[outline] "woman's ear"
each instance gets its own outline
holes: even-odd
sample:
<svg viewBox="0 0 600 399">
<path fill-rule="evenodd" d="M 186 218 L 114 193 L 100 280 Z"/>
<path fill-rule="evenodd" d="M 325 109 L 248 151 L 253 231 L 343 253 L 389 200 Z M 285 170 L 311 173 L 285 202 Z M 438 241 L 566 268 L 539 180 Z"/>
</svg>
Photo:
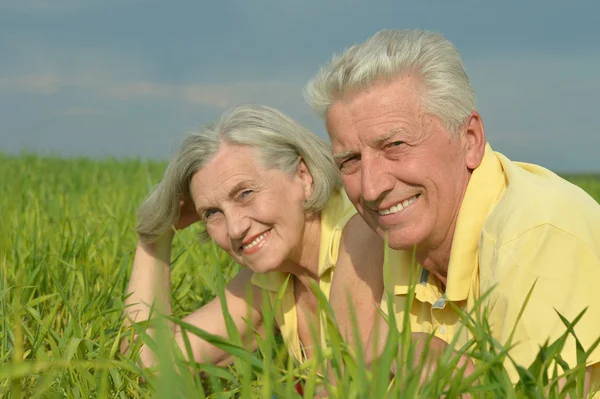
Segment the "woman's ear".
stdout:
<svg viewBox="0 0 600 399">
<path fill-rule="evenodd" d="M 303 185 L 304 193 L 305 200 L 308 200 L 312 195 L 313 191 L 313 187 L 314 181 L 309 169 L 303 159 L 300 159 L 297 169 L 297 175 L 300 179 Z"/>
</svg>

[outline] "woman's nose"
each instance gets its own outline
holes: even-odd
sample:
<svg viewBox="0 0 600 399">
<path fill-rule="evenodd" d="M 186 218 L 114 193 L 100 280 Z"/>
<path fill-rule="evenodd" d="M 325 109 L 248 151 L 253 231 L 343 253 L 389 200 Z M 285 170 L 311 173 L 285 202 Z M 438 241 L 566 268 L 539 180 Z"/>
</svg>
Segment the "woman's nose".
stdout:
<svg viewBox="0 0 600 399">
<path fill-rule="evenodd" d="M 244 214 L 240 213 L 231 213 L 230 215 L 226 215 L 228 234 L 231 240 L 242 240 L 248 231 L 250 227 L 250 218 Z"/>
</svg>

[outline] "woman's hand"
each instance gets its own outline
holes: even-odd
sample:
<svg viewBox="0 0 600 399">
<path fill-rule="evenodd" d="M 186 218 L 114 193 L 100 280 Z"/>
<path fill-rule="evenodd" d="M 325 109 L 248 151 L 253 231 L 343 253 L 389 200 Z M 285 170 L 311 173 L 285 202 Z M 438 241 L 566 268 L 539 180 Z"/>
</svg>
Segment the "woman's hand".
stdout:
<svg viewBox="0 0 600 399">
<path fill-rule="evenodd" d="M 139 243 L 144 247 L 146 251 L 154 256 L 159 256 L 167 250 L 170 256 L 170 248 L 174 235 L 174 230 L 182 230 L 199 221 L 200 219 L 199 215 L 198 215 L 193 202 L 189 200 L 180 200 L 180 212 L 178 220 L 166 231 L 161 234 L 154 242 L 148 243 Z M 166 262 L 170 261 L 167 257 Z"/>
<path fill-rule="evenodd" d="M 174 228 L 178 230 L 184 229 L 197 222 L 201 219 L 200 218 L 195 208 L 193 201 L 189 200 L 180 200 L 180 213 L 179 220 L 174 224 Z"/>
</svg>

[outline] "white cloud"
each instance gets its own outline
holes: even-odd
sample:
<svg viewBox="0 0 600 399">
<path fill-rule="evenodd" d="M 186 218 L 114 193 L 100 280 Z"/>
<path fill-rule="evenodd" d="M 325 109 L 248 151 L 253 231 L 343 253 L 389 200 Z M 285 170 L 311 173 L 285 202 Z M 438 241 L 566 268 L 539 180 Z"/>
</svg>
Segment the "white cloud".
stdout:
<svg viewBox="0 0 600 399">
<path fill-rule="evenodd" d="M 215 85 L 192 85 L 181 88 L 183 96 L 187 101 L 220 108 L 228 106 L 232 104 L 244 102 L 254 102 L 269 101 L 282 103 L 287 102 L 296 97 L 300 98 L 300 94 L 301 84 L 289 82 L 264 81 L 260 82 L 241 82 L 229 84 Z"/>
<path fill-rule="evenodd" d="M 53 94 L 61 87 L 62 83 L 60 76 L 48 74 L 49 75 L 21 75 L 10 77 L 6 77 L 0 78 L 0 90 L 15 91 L 44 94 Z"/>
<path fill-rule="evenodd" d="M 200 84 L 172 85 L 145 81 L 147 82 L 124 83 L 110 86 L 106 91 L 106 95 L 122 100 L 156 99 L 166 101 L 182 101 L 192 104 L 197 104 L 217 108 L 223 108 L 242 102 L 266 102 L 288 103 L 296 98 L 300 99 L 301 83 L 269 81 L 240 82 L 221 84 Z"/>
<path fill-rule="evenodd" d="M 109 97 L 121 100 L 132 100 L 153 98 L 154 99 L 168 99 L 172 97 L 172 88 L 168 85 L 153 82 L 142 81 L 138 82 L 128 82 L 108 85 L 103 93 Z"/>
<path fill-rule="evenodd" d="M 302 86 L 300 82 L 257 81 L 251 82 L 240 82 L 220 84 L 187 84 L 177 85 L 148 81 L 126 82 L 115 82 L 105 77 L 94 78 L 88 74 L 80 76 L 64 77 L 57 75 L 45 75 L 21 75 L 10 77 L 0 78 L 0 91 L 16 91 L 46 95 L 53 94 L 63 88 L 73 88 L 88 91 L 96 97 L 122 101 L 154 100 L 163 101 L 181 101 L 191 104 L 199 104 L 210 107 L 219 108 L 224 108 L 236 103 L 247 102 L 263 102 L 288 103 L 296 101 L 301 98 L 300 94 Z"/>
<path fill-rule="evenodd" d="M 59 116 L 68 117 L 87 116 L 104 114 L 105 112 L 101 109 L 97 108 L 77 106 L 66 108 L 62 110 L 57 113 Z"/>
</svg>

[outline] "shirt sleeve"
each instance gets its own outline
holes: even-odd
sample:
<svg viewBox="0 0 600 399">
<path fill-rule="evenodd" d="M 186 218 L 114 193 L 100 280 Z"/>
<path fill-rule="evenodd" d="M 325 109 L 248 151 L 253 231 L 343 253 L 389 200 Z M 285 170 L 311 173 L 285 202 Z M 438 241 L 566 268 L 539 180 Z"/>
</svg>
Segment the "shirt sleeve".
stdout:
<svg viewBox="0 0 600 399">
<path fill-rule="evenodd" d="M 519 313 L 531 288 L 536 284 L 522 316 L 516 327 L 512 343 L 517 345 L 509 352 L 518 364 L 527 367 L 533 362 L 540 348 L 546 341 L 552 343 L 565 333 L 566 327 L 556 312 L 572 322 L 586 307 L 585 313 L 574 329 L 578 339 L 586 351 L 600 336 L 600 302 L 597 298 L 600 291 L 600 254 L 597 247 L 592 247 L 580 239 L 551 225 L 542 225 L 527 231 L 517 238 L 498 247 L 495 263 L 493 270 L 498 284 L 490 297 L 489 318 L 492 331 L 500 343 L 506 343 L 515 325 Z M 576 365 L 576 347 L 574 338 L 570 335 L 561 354 L 571 368 Z M 596 348 L 588 358 L 588 365 L 600 363 L 600 346 Z"/>
</svg>

